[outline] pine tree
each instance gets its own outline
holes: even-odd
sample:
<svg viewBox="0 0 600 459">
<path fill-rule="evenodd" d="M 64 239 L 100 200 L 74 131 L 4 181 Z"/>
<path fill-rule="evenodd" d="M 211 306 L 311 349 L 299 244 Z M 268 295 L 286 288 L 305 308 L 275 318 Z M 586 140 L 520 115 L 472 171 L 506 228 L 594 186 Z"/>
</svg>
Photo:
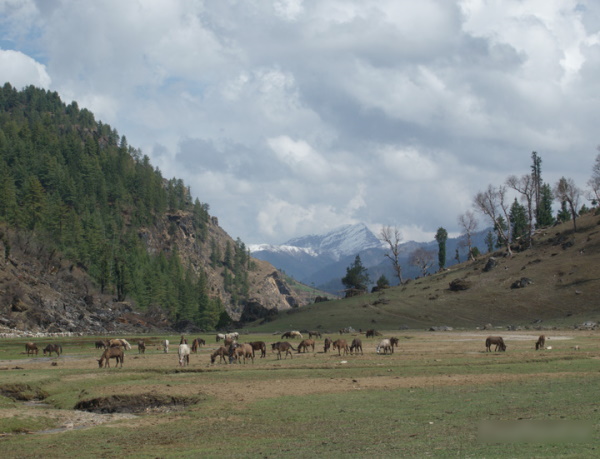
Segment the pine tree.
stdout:
<svg viewBox="0 0 600 459">
<path fill-rule="evenodd" d="M 367 269 L 363 266 L 359 255 L 357 255 L 354 262 L 346 270 L 346 276 L 342 278 L 342 282 L 349 291 L 357 291 L 362 292 L 366 291 L 370 281 Z"/>
</svg>

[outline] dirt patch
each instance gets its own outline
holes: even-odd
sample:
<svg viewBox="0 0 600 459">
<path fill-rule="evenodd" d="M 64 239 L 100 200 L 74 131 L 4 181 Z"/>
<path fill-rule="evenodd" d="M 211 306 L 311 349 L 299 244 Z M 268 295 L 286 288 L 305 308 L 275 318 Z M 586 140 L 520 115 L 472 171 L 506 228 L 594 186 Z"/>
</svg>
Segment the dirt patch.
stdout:
<svg viewBox="0 0 600 459">
<path fill-rule="evenodd" d="M 111 413 L 128 413 L 133 414 L 153 411 L 178 410 L 182 410 L 201 401 L 201 397 L 196 396 L 194 397 L 172 396 L 156 394 L 137 394 L 133 395 L 114 395 L 87 400 L 79 401 L 73 409 L 78 410 L 104 414 Z"/>
</svg>

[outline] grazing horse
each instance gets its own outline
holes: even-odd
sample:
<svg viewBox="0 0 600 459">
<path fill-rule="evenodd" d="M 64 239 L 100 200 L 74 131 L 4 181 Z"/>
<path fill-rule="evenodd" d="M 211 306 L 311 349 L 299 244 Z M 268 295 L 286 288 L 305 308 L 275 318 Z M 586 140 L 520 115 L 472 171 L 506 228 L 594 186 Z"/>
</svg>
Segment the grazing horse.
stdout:
<svg viewBox="0 0 600 459">
<path fill-rule="evenodd" d="M 108 347 L 103 353 L 100 359 L 98 359 L 99 368 L 103 368 L 103 366 L 110 369 L 110 359 L 113 358 L 116 360 L 116 367 L 118 367 L 120 363 L 122 369 L 124 358 L 124 353 L 123 349 L 119 346 L 116 347 Z"/>
<path fill-rule="evenodd" d="M 184 343 L 183 343 L 179 345 L 178 350 L 179 364 L 180 366 L 184 366 L 189 365 L 190 348 L 189 348 L 188 344 Z"/>
<path fill-rule="evenodd" d="M 29 355 L 34 355 L 32 354 L 38 355 L 38 348 L 36 344 L 32 342 L 29 342 L 25 344 L 25 347 L 26 353 L 29 357 Z"/>
<path fill-rule="evenodd" d="M 194 338 L 192 345 L 192 349 L 191 347 L 192 352 L 197 353 L 198 349 L 201 345 L 206 345 L 205 339 L 197 338 L 195 340 Z"/>
<path fill-rule="evenodd" d="M 169 349 L 169 340 L 163 340 L 162 344 L 163 350 L 164 353 L 168 353 Z"/>
<path fill-rule="evenodd" d="M 229 354 L 230 360 L 237 359 L 239 365 L 241 362 L 242 357 L 245 365 L 247 358 L 252 359 L 252 363 L 254 363 L 254 352 L 252 346 L 247 343 L 242 344 L 231 345 L 229 349 Z"/>
<path fill-rule="evenodd" d="M 327 353 L 329 350 L 332 344 L 332 342 L 331 338 L 327 337 L 326 337 L 324 341 L 324 353 Z"/>
<path fill-rule="evenodd" d="M 362 356 L 363 354 L 362 343 L 361 339 L 358 338 L 354 338 L 351 345 L 349 349 L 351 354 L 352 354 L 355 350 L 358 355 L 358 351 L 359 349 Z"/>
<path fill-rule="evenodd" d="M 387 354 L 389 352 L 391 355 L 393 352 L 393 346 L 391 343 L 390 339 L 385 338 L 378 345 L 376 349 L 377 354 L 379 354 L 381 350 L 382 352 L 383 350 L 383 354 Z"/>
<path fill-rule="evenodd" d="M 145 354 L 145 350 L 146 348 L 144 340 L 139 340 L 138 343 L 138 353 L 141 354 Z"/>
<path fill-rule="evenodd" d="M 126 339 L 110 339 L 109 342 L 109 347 L 116 347 L 120 346 L 126 349 L 127 350 L 131 350 L 131 346 Z"/>
<path fill-rule="evenodd" d="M 296 338 L 296 337 L 302 339 L 303 337 L 303 335 L 298 331 L 289 331 L 282 334 L 281 338 L 291 338 L 289 339 Z"/>
<path fill-rule="evenodd" d="M 376 336 L 380 336 L 381 334 L 375 330 L 374 329 L 370 329 L 366 331 L 366 338 L 374 337 Z"/>
<path fill-rule="evenodd" d="M 341 355 L 342 348 L 344 350 L 344 354 L 347 355 L 349 351 L 349 348 L 347 343 L 345 339 L 338 339 L 332 343 L 333 349 L 333 350 L 338 349 L 338 355 Z"/>
<path fill-rule="evenodd" d="M 95 348 L 98 349 L 102 348 L 105 349 L 108 347 L 108 341 L 106 340 L 98 340 L 96 341 L 95 342 Z"/>
<path fill-rule="evenodd" d="M 316 337 L 321 338 L 322 336 L 320 332 L 316 331 L 309 331 L 309 338 Z"/>
<path fill-rule="evenodd" d="M 226 356 L 229 356 L 229 349 L 224 346 L 222 346 L 215 350 L 211 356 L 211 363 L 214 364 L 217 356 L 219 356 L 220 357 L 219 362 L 223 361 L 228 364 Z"/>
<path fill-rule="evenodd" d="M 307 352 L 309 346 L 312 347 L 312 351 L 314 352 L 315 345 L 315 341 L 312 339 L 306 339 L 302 341 L 298 345 L 297 349 L 298 353 L 300 353 L 302 349 L 303 352 Z"/>
<path fill-rule="evenodd" d="M 253 342 L 247 343 L 252 346 L 253 352 L 256 351 L 260 350 L 261 351 L 261 355 L 260 359 L 266 357 L 266 343 L 262 341 L 255 341 L 257 342 Z"/>
<path fill-rule="evenodd" d="M 221 340 L 225 340 L 225 334 L 219 333 L 217 333 L 216 336 L 216 342 L 220 342 Z"/>
<path fill-rule="evenodd" d="M 544 349 L 545 343 L 546 338 L 545 335 L 540 335 L 536 343 L 535 344 L 535 350 Z"/>
<path fill-rule="evenodd" d="M 277 342 L 272 344 L 272 351 L 277 351 L 278 353 L 278 360 L 281 359 L 281 353 L 285 351 L 285 359 L 287 359 L 287 357 L 288 353 L 293 359 L 293 355 L 290 349 L 295 351 L 297 349 L 294 349 L 292 345 L 288 342 Z"/>
<path fill-rule="evenodd" d="M 231 337 L 226 337 L 224 341 L 224 346 L 229 347 L 233 344 L 235 344 L 237 343 L 236 340 Z"/>
<path fill-rule="evenodd" d="M 43 355 L 47 355 L 45 354 L 48 353 L 50 357 L 54 351 L 58 357 L 62 352 L 62 346 L 59 344 L 49 344 L 43 350 Z"/>
<path fill-rule="evenodd" d="M 485 344 L 486 348 L 486 352 L 491 352 L 491 345 L 495 345 L 495 348 L 494 352 L 498 351 L 499 348 L 501 352 L 502 351 L 506 351 L 506 345 L 504 342 L 502 337 L 496 336 L 490 336 L 486 339 Z"/>
</svg>

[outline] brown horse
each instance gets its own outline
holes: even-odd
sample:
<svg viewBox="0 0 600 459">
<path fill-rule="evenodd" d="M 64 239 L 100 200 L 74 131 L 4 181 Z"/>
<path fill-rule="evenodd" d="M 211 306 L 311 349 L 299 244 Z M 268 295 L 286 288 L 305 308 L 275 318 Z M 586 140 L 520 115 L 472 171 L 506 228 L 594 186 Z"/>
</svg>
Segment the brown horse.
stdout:
<svg viewBox="0 0 600 459">
<path fill-rule="evenodd" d="M 382 334 L 373 329 L 370 329 L 366 331 L 366 338 L 375 337 L 375 336 L 379 336 Z"/>
<path fill-rule="evenodd" d="M 394 347 L 398 347 L 399 343 L 399 339 L 395 337 L 391 337 L 390 339 L 390 343 L 392 347 L 392 353 Z"/>
<path fill-rule="evenodd" d="M 298 345 L 297 349 L 298 353 L 303 352 L 307 352 L 309 346 L 312 347 L 312 351 L 314 352 L 315 345 L 315 341 L 312 339 L 306 339 L 302 341 Z"/>
<path fill-rule="evenodd" d="M 332 343 L 333 349 L 333 350 L 338 349 L 338 355 L 341 355 L 342 348 L 344 350 L 344 354 L 347 355 L 349 351 L 349 348 L 347 343 L 345 339 L 338 339 Z"/>
<path fill-rule="evenodd" d="M 229 352 L 230 359 L 237 360 L 240 365 L 243 357 L 245 365 L 247 359 L 252 359 L 252 363 L 254 363 L 254 351 L 251 345 L 247 343 L 242 344 L 231 345 Z"/>
<path fill-rule="evenodd" d="M 121 369 L 124 361 L 124 353 L 123 349 L 119 346 L 110 347 L 105 350 L 102 355 L 100 359 L 98 359 L 99 368 L 110 368 L 110 359 L 113 358 L 116 360 L 116 367 L 118 367 L 120 362 Z"/>
<path fill-rule="evenodd" d="M 192 345 L 192 349 L 191 347 L 192 352 L 197 353 L 198 350 L 201 345 L 206 345 L 205 339 L 197 338 L 195 340 L 194 338 Z"/>
<path fill-rule="evenodd" d="M 502 351 L 506 351 L 506 347 L 507 347 L 503 340 L 503 338 L 498 336 L 490 336 L 486 339 L 485 344 L 486 348 L 486 352 L 491 352 L 491 346 L 495 344 L 495 348 L 494 352 L 497 352 L 499 348 L 501 352 Z"/>
<path fill-rule="evenodd" d="M 47 355 L 45 354 L 48 353 L 50 357 L 54 351 L 58 357 L 62 352 L 62 346 L 59 344 L 49 344 L 43 350 L 43 355 Z"/>
<path fill-rule="evenodd" d="M 354 338 L 350 347 L 350 353 L 352 354 L 354 350 L 358 355 L 358 351 L 359 349 L 362 356 L 363 354 L 362 343 L 361 339 L 357 338 Z"/>
<path fill-rule="evenodd" d="M 146 348 L 144 340 L 139 340 L 138 343 L 138 353 L 140 354 L 144 354 Z"/>
<path fill-rule="evenodd" d="M 222 346 L 215 350 L 211 356 L 211 363 L 214 364 L 217 357 L 218 356 L 220 357 L 219 362 L 223 361 L 227 364 L 228 363 L 227 358 L 229 355 L 229 350 L 226 346 Z"/>
<path fill-rule="evenodd" d="M 327 353 L 329 350 L 332 344 L 332 342 L 331 338 L 327 337 L 326 337 L 324 341 L 324 353 Z"/>
<path fill-rule="evenodd" d="M 309 331 L 309 338 L 316 337 L 321 338 L 322 336 L 320 332 L 316 331 Z"/>
<path fill-rule="evenodd" d="M 247 343 L 252 346 L 253 352 L 256 351 L 260 350 L 261 351 L 261 355 L 260 359 L 266 357 L 266 343 L 262 341 L 255 341 L 257 342 L 253 342 Z"/>
<path fill-rule="evenodd" d="M 545 335 L 540 335 L 536 343 L 535 344 L 535 350 L 544 349 L 545 345 L 545 341 L 546 339 Z"/>
<path fill-rule="evenodd" d="M 98 349 L 102 348 L 105 349 L 108 347 L 108 340 L 99 340 L 95 341 L 95 348 Z"/>
<path fill-rule="evenodd" d="M 282 352 L 285 352 L 285 359 L 287 359 L 287 357 L 288 353 L 292 359 L 293 355 L 291 351 L 292 350 L 296 351 L 295 350 L 292 345 L 288 342 L 277 342 L 272 344 L 272 351 L 277 351 L 278 353 L 278 360 L 282 358 L 281 357 Z"/>
<path fill-rule="evenodd" d="M 25 344 L 25 349 L 28 356 L 33 354 L 38 355 L 38 348 L 36 344 L 32 342 L 29 342 Z"/>
</svg>

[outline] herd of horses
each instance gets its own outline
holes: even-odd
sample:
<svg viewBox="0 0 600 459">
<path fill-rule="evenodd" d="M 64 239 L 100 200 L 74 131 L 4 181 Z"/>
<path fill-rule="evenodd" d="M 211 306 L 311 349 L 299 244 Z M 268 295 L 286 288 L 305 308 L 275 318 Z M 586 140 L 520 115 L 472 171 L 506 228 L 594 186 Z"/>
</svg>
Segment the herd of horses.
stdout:
<svg viewBox="0 0 600 459">
<path fill-rule="evenodd" d="M 262 341 L 257 341 L 245 343 L 238 343 L 239 332 L 223 334 L 216 334 L 216 342 L 225 342 L 210 355 L 211 365 L 219 358 L 219 363 L 246 363 L 249 359 L 253 363 L 258 350 L 261 358 L 266 358 L 267 344 Z M 271 351 L 277 354 L 277 360 L 286 359 L 288 355 L 293 358 L 293 351 L 298 353 L 315 352 L 316 342 L 313 336 L 321 339 L 321 332 L 309 332 L 309 339 L 303 339 L 303 335 L 298 331 L 289 331 L 282 334 L 281 339 L 287 338 L 292 339 L 297 338 L 302 339 L 295 349 L 289 341 L 279 341 L 271 344 Z M 103 353 L 97 361 L 100 368 L 110 368 L 110 360 L 115 359 L 115 366 L 122 368 L 126 350 L 131 350 L 132 346 L 126 339 L 115 339 L 99 340 L 95 342 L 96 349 L 103 349 Z M 361 338 L 354 338 L 349 345 L 345 338 L 333 339 L 326 336 L 323 343 L 323 353 L 338 351 L 338 355 L 359 354 L 364 355 Z M 205 340 L 201 338 L 193 339 L 191 348 L 183 335 L 177 348 L 180 367 L 189 365 L 191 353 L 197 353 L 200 347 L 207 344 Z M 381 339 L 376 348 L 376 354 L 394 354 L 394 348 L 399 347 L 399 339 L 395 337 Z M 494 345 L 494 352 L 505 352 L 508 347 L 501 336 L 488 336 L 485 341 L 486 352 L 491 352 Z M 43 355 L 55 353 L 58 358 L 62 353 L 62 346 L 58 344 L 48 344 L 43 350 Z M 38 355 L 39 348 L 36 343 L 26 342 L 25 349 L 28 356 Z M 535 344 L 535 350 L 545 349 L 546 336 L 541 334 Z M 146 341 L 139 339 L 137 345 L 139 354 L 144 354 L 146 349 Z M 367 330 L 365 334 L 368 339 L 382 335 L 374 330 Z M 169 341 L 164 339 L 161 343 L 164 353 L 168 353 L 169 347 Z"/>
</svg>

